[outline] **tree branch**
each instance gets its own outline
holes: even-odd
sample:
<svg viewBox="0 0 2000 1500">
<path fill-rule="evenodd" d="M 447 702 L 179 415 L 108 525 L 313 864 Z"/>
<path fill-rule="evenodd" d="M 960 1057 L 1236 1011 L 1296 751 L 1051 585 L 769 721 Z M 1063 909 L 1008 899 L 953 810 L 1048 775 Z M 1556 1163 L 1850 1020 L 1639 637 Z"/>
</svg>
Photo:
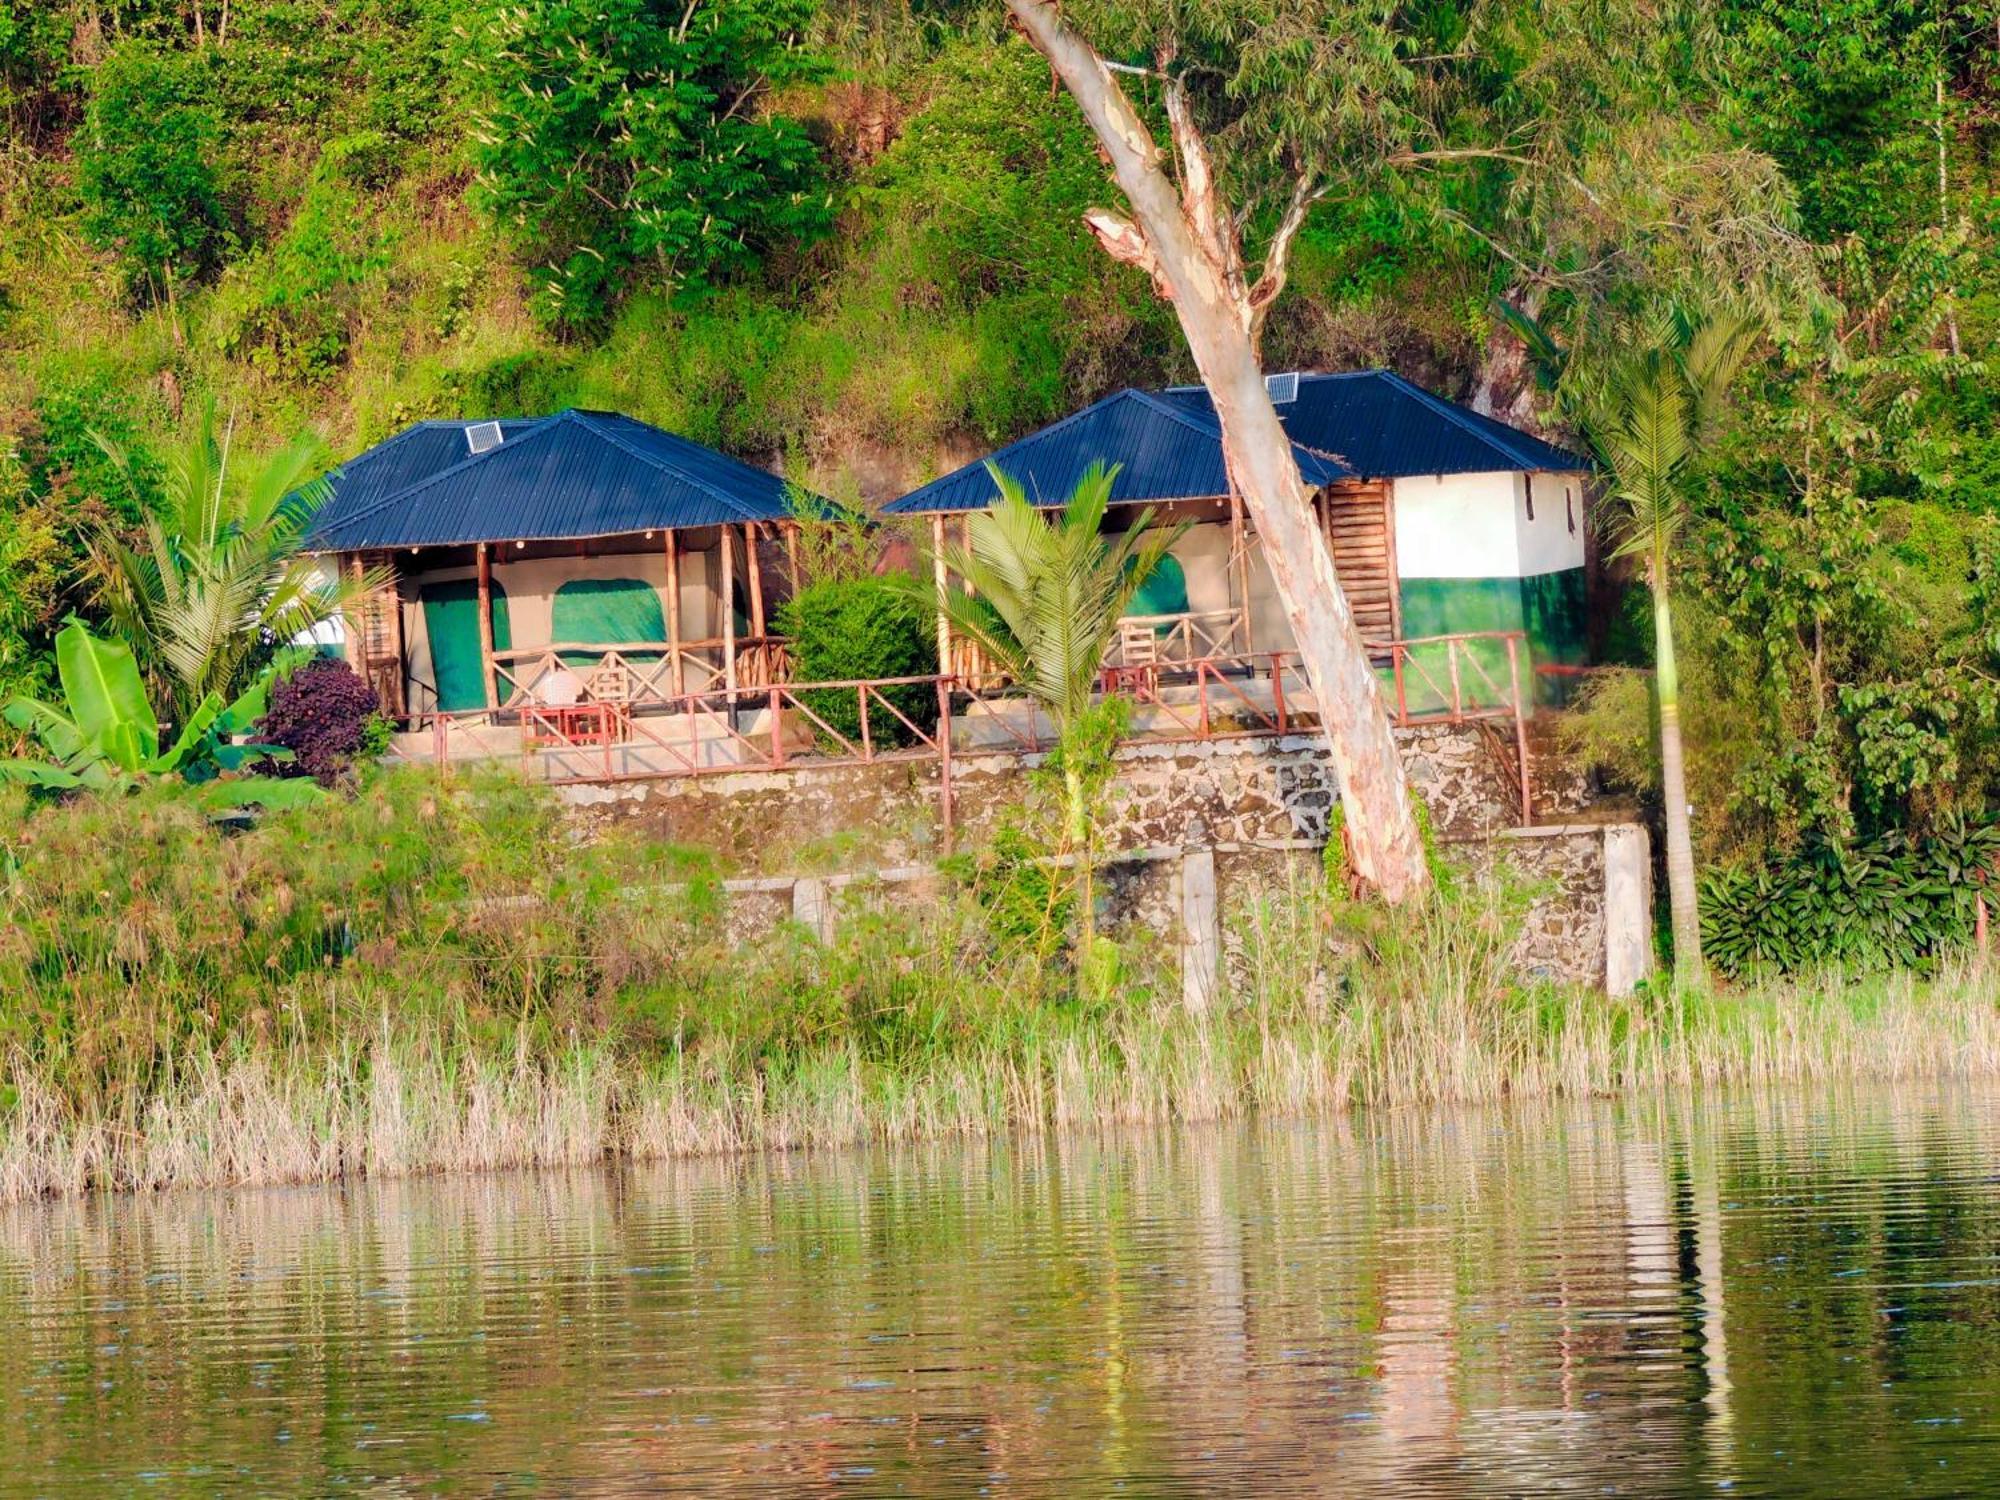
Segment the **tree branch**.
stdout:
<svg viewBox="0 0 2000 1500">
<path fill-rule="evenodd" d="M 1241 296 L 1245 281 L 1238 234 L 1220 207 L 1212 161 L 1205 142 L 1195 122 L 1183 80 L 1165 76 L 1163 95 L 1169 126 L 1180 169 L 1182 202 L 1186 216 L 1203 250 L 1219 270 L 1232 293 Z"/>
<path fill-rule="evenodd" d="M 1136 224 L 1108 210 L 1094 208 L 1084 213 L 1084 221 L 1104 249 L 1114 260 L 1140 268 L 1148 274 L 1158 295 L 1171 303 L 1174 295 L 1159 258 L 1143 232 Z"/>
<path fill-rule="evenodd" d="M 1262 333 L 1270 308 L 1284 289 L 1289 273 L 1289 259 L 1297 237 L 1313 204 L 1326 194 L 1327 188 L 1317 182 L 1317 171 L 1308 170 L 1301 173 L 1284 214 L 1267 248 L 1260 276 L 1248 293 L 1249 331 L 1253 344 L 1260 347 Z"/>
</svg>

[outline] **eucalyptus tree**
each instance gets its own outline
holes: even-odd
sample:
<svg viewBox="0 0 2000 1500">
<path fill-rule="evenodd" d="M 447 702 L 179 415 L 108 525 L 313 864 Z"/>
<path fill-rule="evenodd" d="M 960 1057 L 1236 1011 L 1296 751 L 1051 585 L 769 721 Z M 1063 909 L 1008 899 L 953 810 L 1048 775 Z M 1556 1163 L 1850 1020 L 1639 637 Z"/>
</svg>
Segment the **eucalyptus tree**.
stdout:
<svg viewBox="0 0 2000 1500">
<path fill-rule="evenodd" d="M 1306 162 L 1290 170 L 1293 184 L 1253 277 L 1243 251 L 1244 208 L 1227 208 L 1184 74 L 1174 68 L 1179 28 L 1166 22 L 1145 75 L 1158 84 L 1178 168 L 1177 182 L 1153 133 L 1106 60 L 1051 0 L 1006 0 L 1007 7 L 1077 102 L 1101 145 L 1132 215 L 1094 208 L 1085 220 L 1112 257 L 1143 269 L 1174 307 L 1218 417 L 1230 476 L 1254 522 L 1320 714 L 1352 836 L 1357 872 L 1393 903 L 1417 897 L 1428 887 L 1428 869 L 1403 767 L 1364 644 L 1312 515 L 1310 500 L 1263 379 L 1258 347 L 1269 310 L 1288 278 L 1291 253 L 1318 189 L 1318 167 Z M 1276 32 L 1290 29 L 1282 10 L 1269 17 Z M 1279 61 L 1282 47 L 1264 54 Z"/>
<path fill-rule="evenodd" d="M 968 517 L 966 544 L 945 546 L 941 554 L 949 580 L 937 589 L 936 604 L 956 632 L 974 641 L 1003 672 L 1047 710 L 1059 736 L 1065 797 L 1065 839 L 1079 863 L 1084 954 L 1089 952 L 1092 923 L 1091 819 L 1082 739 L 1107 651 L 1129 606 L 1185 527 L 1156 527 L 1151 509 L 1141 512 L 1124 531 L 1107 536 L 1101 529 L 1118 469 L 1097 464 L 1088 469 L 1059 513 L 1046 516 L 1031 504 L 1018 480 L 989 465 L 999 496 L 991 506 Z"/>
<path fill-rule="evenodd" d="M 1610 529 L 1617 555 L 1638 558 L 1649 583 L 1653 607 L 1661 779 L 1676 978 L 1683 983 L 1701 978 L 1702 962 L 1671 607 L 1670 562 L 1689 517 L 1692 496 L 1730 386 L 1762 328 L 1757 320 L 1737 313 L 1695 318 L 1676 306 L 1656 313 L 1643 341 L 1609 365 L 1594 396 L 1590 433 L 1607 474 L 1613 511 Z"/>
<path fill-rule="evenodd" d="M 324 448 L 314 436 L 301 436 L 248 468 L 237 458 L 232 425 L 219 430 L 213 405 L 197 407 L 182 443 L 166 455 L 162 504 L 148 514 L 136 544 L 107 529 L 94 543 L 92 567 L 99 601 L 117 633 L 131 646 L 153 694 L 183 722 L 211 693 L 229 701 L 244 692 L 283 647 L 335 617 L 352 593 L 377 581 L 334 578 L 298 550 L 329 487 L 317 473 Z M 131 460 L 116 444 L 99 441 L 129 476 Z"/>
</svg>

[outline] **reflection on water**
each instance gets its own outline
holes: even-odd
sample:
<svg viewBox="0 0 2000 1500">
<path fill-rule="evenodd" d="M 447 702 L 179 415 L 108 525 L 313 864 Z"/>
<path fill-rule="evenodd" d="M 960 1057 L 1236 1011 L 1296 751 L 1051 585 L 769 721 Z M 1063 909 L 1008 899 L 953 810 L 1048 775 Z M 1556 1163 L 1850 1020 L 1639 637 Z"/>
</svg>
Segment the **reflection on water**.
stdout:
<svg viewBox="0 0 2000 1500">
<path fill-rule="evenodd" d="M 2000 1493 L 2000 1193 L 1993 1150 L 2000 1094 L 1942 1089 L 1744 1102 L 1659 1102 L 1417 1115 L 980 1146 L 49 1206 L 0 1216 L 0 1491 L 443 1492 L 1100 1493 L 1490 1494 L 1597 1493 L 1868 1494 Z"/>
</svg>

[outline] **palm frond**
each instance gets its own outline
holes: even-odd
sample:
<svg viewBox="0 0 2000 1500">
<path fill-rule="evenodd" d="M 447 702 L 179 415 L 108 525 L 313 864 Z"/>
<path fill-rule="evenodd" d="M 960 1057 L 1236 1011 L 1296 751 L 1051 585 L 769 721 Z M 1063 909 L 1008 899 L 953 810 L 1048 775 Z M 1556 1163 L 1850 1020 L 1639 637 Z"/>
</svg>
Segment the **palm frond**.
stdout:
<svg viewBox="0 0 2000 1500">
<path fill-rule="evenodd" d="M 121 635 L 132 642 L 149 685 L 184 718 L 211 692 L 230 700 L 241 692 L 285 642 L 329 619 L 357 590 L 382 586 L 387 576 L 379 569 L 363 579 L 327 578 L 297 553 L 315 514 L 330 490 L 313 476 L 324 446 L 311 434 L 296 439 L 241 476 L 232 425 L 219 434 L 213 404 L 201 406 L 165 465 L 166 504 L 148 518 L 138 546 L 106 533 L 92 547 L 97 595 Z M 114 444 L 101 444 L 123 462 Z"/>
<path fill-rule="evenodd" d="M 931 600 L 955 633 L 975 642 L 1004 671 L 1042 702 L 1061 725 L 1070 723 L 1090 705 L 1105 652 L 1131 599 L 1184 529 L 1159 530 L 1149 509 L 1121 534 L 1106 537 L 1103 527 L 1118 469 L 1094 464 L 1083 476 L 1060 513 L 1046 516 L 1031 504 L 1018 480 L 990 466 L 998 495 L 988 509 L 968 518 L 965 545 L 945 546 L 937 557 L 963 584 L 932 591 Z"/>
<path fill-rule="evenodd" d="M 1693 406 L 1695 430 L 1705 432 L 1713 426 L 1725 397 L 1764 329 L 1761 321 L 1752 314 L 1732 313 L 1712 317 L 1695 328 L 1689 336 L 1681 362 Z"/>
</svg>

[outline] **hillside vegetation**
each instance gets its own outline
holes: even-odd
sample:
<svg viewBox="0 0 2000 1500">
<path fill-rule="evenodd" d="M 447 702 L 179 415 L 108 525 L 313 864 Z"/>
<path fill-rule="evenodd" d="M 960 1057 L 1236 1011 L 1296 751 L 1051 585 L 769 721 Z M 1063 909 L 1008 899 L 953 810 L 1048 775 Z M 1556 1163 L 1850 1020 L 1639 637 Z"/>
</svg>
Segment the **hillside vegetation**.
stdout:
<svg viewBox="0 0 2000 1500">
<path fill-rule="evenodd" d="M 1125 383 L 1191 378 L 1172 310 L 1092 243 L 1079 214 L 1112 194 L 1082 120 L 993 2 L 841 0 L 451 4 L 429 0 L 0 0 L 0 692 L 43 680 L 52 630 L 91 599 L 82 558 L 93 527 L 131 525 L 153 500 L 148 473 L 193 402 L 218 399 L 241 444 L 264 449 L 309 427 L 345 455 L 417 418 L 615 407 L 858 498 L 879 498 Z M 2000 371 L 1988 370 L 2000 280 L 1993 165 L 1995 26 L 1984 12 L 1887 0 L 1568 6 L 1475 0 L 1405 12 L 1206 0 L 1179 15 L 1215 137 L 1238 178 L 1289 166 L 1258 157 L 1258 78 L 1310 63 L 1285 100 L 1336 163 L 1264 343 L 1272 368 L 1382 364 L 1517 419 L 1561 429 L 1583 408 L 1593 360 L 1624 343 L 1658 298 L 1745 300 L 1768 331 L 1713 466 L 1681 560 L 1686 715 L 1703 853 L 1760 856 L 1928 829 L 1991 801 L 2000 643 L 1989 519 L 2000 496 Z M 1578 722 L 1581 749 L 1643 792 L 1651 779 L 1644 680 L 1609 678 Z M 1602 655 L 1644 665 L 1643 602 L 1603 595 Z M 1157 6 L 1070 6 L 1100 37 L 1149 34 Z M 132 450 L 136 485 L 108 461 L 94 434 Z"/>
</svg>

